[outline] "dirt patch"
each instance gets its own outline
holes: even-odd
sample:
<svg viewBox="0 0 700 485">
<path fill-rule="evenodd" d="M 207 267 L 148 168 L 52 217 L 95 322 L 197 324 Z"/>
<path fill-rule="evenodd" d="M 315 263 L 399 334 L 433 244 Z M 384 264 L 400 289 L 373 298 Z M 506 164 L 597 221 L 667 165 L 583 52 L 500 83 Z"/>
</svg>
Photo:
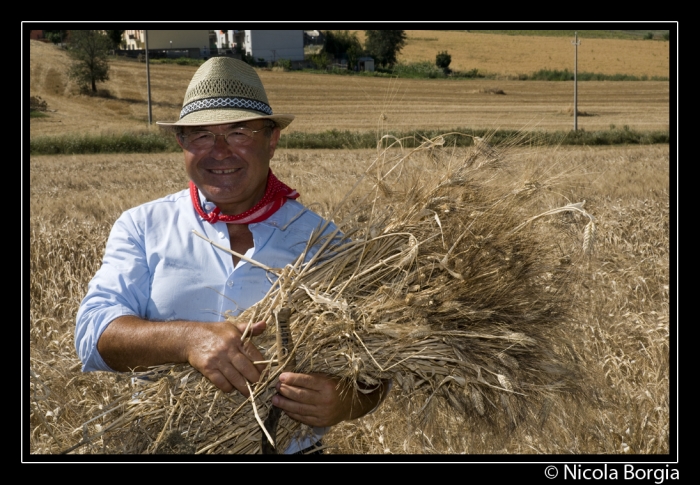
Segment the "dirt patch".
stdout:
<svg viewBox="0 0 700 485">
<path fill-rule="evenodd" d="M 565 110 L 560 111 L 561 114 L 564 114 L 569 116 L 573 116 L 574 114 L 574 110 L 573 106 L 569 105 Z M 586 112 L 579 109 L 577 109 L 576 114 L 577 112 L 577 116 L 596 116 L 592 113 Z"/>
<path fill-rule="evenodd" d="M 64 78 L 64 74 L 55 68 L 51 67 L 48 71 L 45 76 L 43 82 L 43 87 L 45 92 L 55 95 L 60 95 L 64 94 L 66 87 L 65 79 Z"/>
<path fill-rule="evenodd" d="M 491 87 L 493 88 L 482 88 L 477 92 L 484 94 L 490 94 L 503 95 L 507 94 L 501 89 L 499 88 L 495 88 Z"/>
</svg>

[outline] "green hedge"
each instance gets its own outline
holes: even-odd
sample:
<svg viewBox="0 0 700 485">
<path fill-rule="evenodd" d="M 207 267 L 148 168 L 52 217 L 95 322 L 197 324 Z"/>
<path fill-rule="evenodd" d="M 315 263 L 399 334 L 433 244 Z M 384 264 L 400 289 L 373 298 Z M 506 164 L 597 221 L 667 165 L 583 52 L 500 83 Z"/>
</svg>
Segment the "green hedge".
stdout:
<svg viewBox="0 0 700 485">
<path fill-rule="evenodd" d="M 599 131 L 566 131 L 524 133 L 514 130 L 501 130 L 494 132 L 464 128 L 445 131 L 430 130 L 406 132 L 389 132 L 388 135 L 401 139 L 404 147 L 411 148 L 418 146 L 425 140 L 453 131 L 470 136 L 445 135 L 446 144 L 452 146 L 468 146 L 474 144 L 471 136 L 488 137 L 492 145 L 507 144 L 517 140 L 530 140 L 522 143 L 542 145 L 614 145 L 637 144 L 669 144 L 670 137 L 668 131 L 639 132 L 627 129 L 614 129 Z M 30 155 L 69 154 L 122 153 L 176 152 L 180 149 L 173 137 L 164 134 L 148 133 L 124 134 L 118 135 L 96 135 L 53 137 L 37 137 L 30 140 Z M 346 130 L 332 130 L 318 133 L 291 132 L 282 134 L 278 147 L 283 148 L 310 149 L 353 149 L 376 148 L 378 142 L 376 132 L 353 132 Z M 393 142 L 394 138 L 382 141 L 384 147 Z"/>
<path fill-rule="evenodd" d="M 173 137 L 158 133 L 125 133 L 117 135 L 94 135 L 72 136 L 34 137 L 30 141 L 30 154 L 84 154 L 107 153 L 138 153 L 161 152 L 174 152 L 180 149 Z"/>
<path fill-rule="evenodd" d="M 651 78 L 645 75 L 641 76 L 637 76 L 625 74 L 607 74 L 584 72 L 577 72 L 576 79 L 580 81 L 645 81 L 649 80 L 658 81 L 668 81 L 668 77 L 661 77 L 655 76 Z M 567 69 L 561 70 L 540 69 L 540 70 L 528 75 L 519 75 L 518 80 L 525 80 L 563 81 L 574 81 L 574 72 Z"/>
</svg>

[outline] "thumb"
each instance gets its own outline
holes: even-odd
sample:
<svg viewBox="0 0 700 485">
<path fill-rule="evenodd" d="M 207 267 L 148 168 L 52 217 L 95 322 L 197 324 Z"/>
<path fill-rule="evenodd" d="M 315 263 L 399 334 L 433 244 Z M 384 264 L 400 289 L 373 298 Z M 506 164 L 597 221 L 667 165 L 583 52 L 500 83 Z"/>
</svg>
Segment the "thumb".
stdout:
<svg viewBox="0 0 700 485">
<path fill-rule="evenodd" d="M 261 334 L 266 328 L 266 324 L 264 321 L 260 321 L 251 325 L 249 333 L 253 336 L 257 336 Z M 248 326 L 248 323 L 238 323 L 237 326 L 240 332 L 243 334 Z"/>
<path fill-rule="evenodd" d="M 266 322 L 265 321 L 261 321 L 252 325 L 251 330 L 253 336 L 255 336 L 259 335 L 265 330 L 266 326 Z"/>
</svg>

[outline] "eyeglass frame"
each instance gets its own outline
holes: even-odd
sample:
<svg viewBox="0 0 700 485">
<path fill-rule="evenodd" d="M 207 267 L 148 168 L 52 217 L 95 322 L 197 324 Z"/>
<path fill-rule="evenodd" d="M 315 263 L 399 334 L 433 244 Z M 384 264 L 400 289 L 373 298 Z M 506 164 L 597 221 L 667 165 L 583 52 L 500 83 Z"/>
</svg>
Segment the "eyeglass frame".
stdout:
<svg viewBox="0 0 700 485">
<path fill-rule="evenodd" d="M 233 128 L 225 133 L 217 134 L 207 130 L 197 130 L 186 133 L 182 132 L 176 133 L 185 148 L 191 148 L 191 142 L 187 140 L 187 136 L 194 133 L 207 133 L 214 136 L 212 146 L 193 147 L 200 149 L 208 149 L 214 147 L 216 143 L 216 137 L 221 136 L 223 137 L 229 147 L 242 146 L 246 146 L 251 142 L 246 142 L 245 144 L 230 144 L 227 137 L 236 130 L 249 131 L 253 135 L 259 132 L 267 130 L 272 131 L 276 126 L 273 121 L 273 124 L 265 124 L 262 129 L 254 130 L 246 126 L 240 126 Z M 254 136 L 247 137 L 252 141 L 255 139 Z"/>
</svg>

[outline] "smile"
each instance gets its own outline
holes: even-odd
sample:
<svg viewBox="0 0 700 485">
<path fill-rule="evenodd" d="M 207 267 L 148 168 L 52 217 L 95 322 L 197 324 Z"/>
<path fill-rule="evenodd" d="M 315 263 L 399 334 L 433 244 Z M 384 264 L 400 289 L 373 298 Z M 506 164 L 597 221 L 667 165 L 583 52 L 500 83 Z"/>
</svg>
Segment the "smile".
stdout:
<svg viewBox="0 0 700 485">
<path fill-rule="evenodd" d="M 215 174 L 229 174 L 234 172 L 238 170 L 239 169 L 235 169 L 219 170 L 212 169 L 209 171 Z"/>
</svg>

